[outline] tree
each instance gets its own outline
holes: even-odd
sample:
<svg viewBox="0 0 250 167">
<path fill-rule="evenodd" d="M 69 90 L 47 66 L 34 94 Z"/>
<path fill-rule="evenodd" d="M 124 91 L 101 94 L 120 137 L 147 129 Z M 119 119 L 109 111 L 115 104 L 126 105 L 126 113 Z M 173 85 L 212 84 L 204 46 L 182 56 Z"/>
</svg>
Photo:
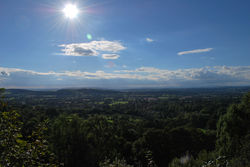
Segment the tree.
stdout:
<svg viewBox="0 0 250 167">
<path fill-rule="evenodd" d="M 2 112 L 0 120 L 0 148 L 1 152 L 0 159 L 0 165 L 16 167 L 23 166 L 41 166 L 54 167 L 58 166 L 55 159 L 54 155 L 49 151 L 48 146 L 47 140 L 45 139 L 43 135 L 46 128 L 44 124 L 40 124 L 37 128 L 38 129 L 31 134 L 26 140 L 21 133 L 21 128 L 23 123 L 20 120 L 20 115 L 15 111 L 10 111 L 6 112 Z"/>
<path fill-rule="evenodd" d="M 115 159 L 112 163 L 110 160 L 106 160 L 100 163 L 99 164 L 100 167 L 134 167 L 131 165 L 127 164 L 127 162 L 123 159 L 121 160 L 117 158 L 115 158 Z"/>
<path fill-rule="evenodd" d="M 47 129 L 45 124 L 41 124 L 37 127 L 36 131 L 33 131 L 32 135 L 25 138 L 21 133 L 21 129 L 23 124 L 20 120 L 20 115 L 14 109 L 9 111 L 1 111 L 0 114 L 0 166 L 9 166 L 14 167 L 27 166 L 50 167 L 57 167 L 58 165 L 53 154 L 49 151 L 48 146 L 47 140 L 45 138 L 44 133 Z"/>
<path fill-rule="evenodd" d="M 58 117 L 54 122 L 51 128 L 50 135 L 50 140 L 52 147 L 52 148 L 55 153 L 59 158 L 60 161 L 63 162 L 66 167 L 84 166 L 91 167 L 96 165 L 96 158 L 93 154 L 92 151 L 91 146 L 87 140 L 87 135 L 83 126 L 83 121 L 81 118 L 74 114 L 75 115 L 65 115 L 63 114 Z"/>
<path fill-rule="evenodd" d="M 0 88 L 0 111 L 2 112 L 6 110 L 7 106 L 6 102 L 4 100 L 4 95 L 5 89 L 4 88 Z"/>
<path fill-rule="evenodd" d="M 250 134 L 250 93 L 248 93 L 248 94 L 244 96 L 240 104 L 234 104 L 229 108 L 227 113 L 220 118 L 217 125 L 217 148 L 218 152 L 220 155 L 224 155 L 231 159 L 235 157 L 249 157 L 249 151 L 247 152 L 243 152 L 242 150 L 247 147 L 249 147 L 249 137 L 246 136 Z M 248 164 L 249 166 L 249 162 L 248 160 Z M 243 166 L 245 165 L 240 165 Z"/>
</svg>

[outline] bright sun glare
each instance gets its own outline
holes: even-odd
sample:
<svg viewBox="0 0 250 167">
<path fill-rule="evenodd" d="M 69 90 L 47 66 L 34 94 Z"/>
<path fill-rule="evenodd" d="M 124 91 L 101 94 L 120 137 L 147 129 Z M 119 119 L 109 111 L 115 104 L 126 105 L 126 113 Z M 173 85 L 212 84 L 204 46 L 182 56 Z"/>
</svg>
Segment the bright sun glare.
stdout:
<svg viewBox="0 0 250 167">
<path fill-rule="evenodd" d="M 79 13 L 79 11 L 76 5 L 71 4 L 67 4 L 63 10 L 64 15 L 68 18 L 71 19 L 72 19 L 76 18 Z"/>
</svg>

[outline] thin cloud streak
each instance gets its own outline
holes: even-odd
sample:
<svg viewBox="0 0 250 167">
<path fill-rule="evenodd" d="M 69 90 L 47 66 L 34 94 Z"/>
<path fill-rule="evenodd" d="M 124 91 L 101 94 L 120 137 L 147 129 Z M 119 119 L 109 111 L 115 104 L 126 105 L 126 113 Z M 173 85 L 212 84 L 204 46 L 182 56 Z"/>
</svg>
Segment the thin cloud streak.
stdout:
<svg viewBox="0 0 250 167">
<path fill-rule="evenodd" d="M 118 59 L 120 56 L 117 54 L 102 54 L 102 58 L 105 59 L 113 59 L 111 60 Z"/>
<path fill-rule="evenodd" d="M 193 54 L 200 53 L 209 52 L 213 50 L 213 48 L 206 48 L 204 49 L 198 49 L 187 51 L 178 52 L 177 54 L 180 55 Z"/>
</svg>

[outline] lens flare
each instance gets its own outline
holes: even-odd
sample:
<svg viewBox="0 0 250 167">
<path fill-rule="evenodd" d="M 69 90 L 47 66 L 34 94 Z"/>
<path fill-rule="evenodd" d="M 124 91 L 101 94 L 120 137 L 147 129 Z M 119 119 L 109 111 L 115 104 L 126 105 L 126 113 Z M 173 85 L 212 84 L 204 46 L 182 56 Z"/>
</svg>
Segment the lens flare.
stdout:
<svg viewBox="0 0 250 167">
<path fill-rule="evenodd" d="M 92 40 L 92 35 L 91 34 L 87 34 L 86 36 L 88 40 Z"/>
</svg>

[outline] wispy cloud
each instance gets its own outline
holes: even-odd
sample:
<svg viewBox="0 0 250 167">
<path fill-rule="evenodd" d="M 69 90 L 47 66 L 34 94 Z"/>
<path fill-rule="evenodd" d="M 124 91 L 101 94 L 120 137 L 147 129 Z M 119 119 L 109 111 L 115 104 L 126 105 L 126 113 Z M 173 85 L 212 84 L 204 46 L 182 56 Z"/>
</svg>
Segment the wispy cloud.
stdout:
<svg viewBox="0 0 250 167">
<path fill-rule="evenodd" d="M 114 62 L 111 61 L 107 62 L 108 63 L 104 66 L 107 68 L 112 68 L 116 66 L 116 64 Z"/>
<path fill-rule="evenodd" d="M 103 40 L 99 41 L 93 41 L 86 43 L 81 43 L 63 44 L 58 46 L 64 48 L 60 50 L 63 52 L 58 54 L 69 56 L 96 56 L 100 54 L 99 52 L 107 52 L 116 53 L 122 50 L 124 50 L 127 48 L 118 41 L 112 41 Z"/>
<path fill-rule="evenodd" d="M 206 48 L 204 49 L 198 49 L 186 51 L 178 52 L 177 54 L 179 55 L 192 54 L 198 53 L 209 52 L 213 50 L 213 48 Z"/>
<path fill-rule="evenodd" d="M 109 72 L 102 71 L 100 70 L 95 72 L 79 71 L 71 71 L 53 72 L 55 71 L 43 72 L 14 68 L 8 68 L 0 67 L 0 86 L 3 87 L 12 85 L 16 87 L 28 86 L 47 85 L 47 86 L 55 84 L 63 86 L 78 86 L 89 83 L 84 86 L 93 86 L 97 84 L 101 84 L 109 82 L 109 86 L 114 87 L 118 85 L 121 87 L 127 87 L 127 86 L 143 84 L 144 86 L 151 85 L 157 86 L 161 85 L 165 85 L 165 87 L 173 86 L 176 87 L 184 87 L 217 86 L 231 86 L 250 85 L 250 66 L 216 66 L 212 67 L 194 68 L 172 70 L 153 68 L 155 67 L 142 67 L 132 70 L 124 70 Z M 115 85 L 113 80 L 116 80 Z M 126 81 L 129 81 L 129 85 Z"/>
<path fill-rule="evenodd" d="M 117 54 L 102 54 L 102 58 L 105 59 L 118 59 L 120 56 Z"/>
<path fill-rule="evenodd" d="M 146 41 L 150 43 L 155 41 L 151 38 L 146 38 Z"/>
</svg>

